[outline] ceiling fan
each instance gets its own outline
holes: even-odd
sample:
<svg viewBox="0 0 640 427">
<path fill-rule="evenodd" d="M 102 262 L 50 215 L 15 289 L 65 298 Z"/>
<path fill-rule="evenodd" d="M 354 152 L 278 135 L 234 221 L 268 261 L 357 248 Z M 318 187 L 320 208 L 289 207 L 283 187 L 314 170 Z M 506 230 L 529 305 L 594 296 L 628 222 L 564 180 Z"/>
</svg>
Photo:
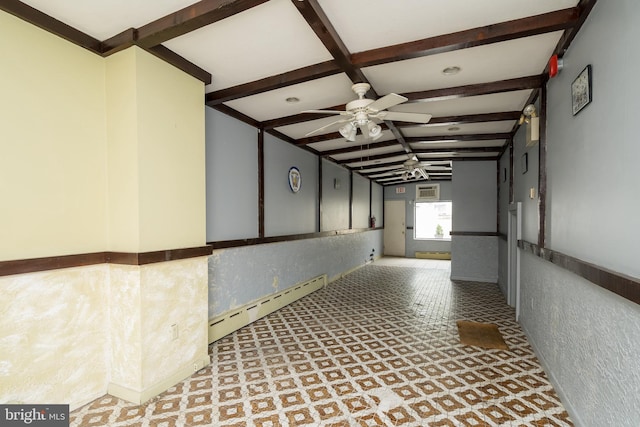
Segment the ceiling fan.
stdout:
<svg viewBox="0 0 640 427">
<path fill-rule="evenodd" d="M 429 176 L 427 169 L 431 171 L 450 171 L 451 169 L 450 162 L 437 162 L 441 164 L 425 162 L 420 162 L 417 157 L 414 155 L 404 162 L 401 168 L 390 171 L 390 173 L 397 174 L 402 174 L 402 179 L 406 181 L 412 179 L 416 179 L 419 177 L 429 180 Z"/>
<path fill-rule="evenodd" d="M 349 141 L 355 141 L 358 127 L 365 137 L 375 140 L 382 136 L 382 129 L 373 119 L 392 120 L 425 124 L 429 122 L 432 116 L 425 113 L 397 112 L 385 111 L 389 108 L 408 101 L 406 97 L 393 93 L 384 96 L 376 100 L 366 99 L 365 95 L 370 89 L 369 83 L 357 83 L 352 86 L 352 90 L 358 95 L 358 99 L 352 101 L 346 104 L 346 111 L 328 110 L 306 110 L 302 113 L 313 113 L 336 114 L 346 116 L 306 134 L 309 136 L 337 124 L 344 123 L 339 130 L 340 134 Z"/>
</svg>

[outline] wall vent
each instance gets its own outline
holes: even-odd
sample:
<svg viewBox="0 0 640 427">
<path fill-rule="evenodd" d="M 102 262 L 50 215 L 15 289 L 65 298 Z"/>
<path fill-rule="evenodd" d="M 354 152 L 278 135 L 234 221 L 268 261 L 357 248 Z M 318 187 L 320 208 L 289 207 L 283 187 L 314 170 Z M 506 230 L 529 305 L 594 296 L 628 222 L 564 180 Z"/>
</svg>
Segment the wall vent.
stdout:
<svg viewBox="0 0 640 427">
<path fill-rule="evenodd" d="M 416 187 L 416 201 L 440 200 L 439 193 L 439 184 L 418 184 Z"/>
<path fill-rule="evenodd" d="M 209 320 L 208 325 L 208 342 L 211 343 L 291 303 L 327 285 L 327 276 L 325 274 L 293 286 L 280 292 L 263 297 L 244 306 L 224 313 Z"/>
</svg>

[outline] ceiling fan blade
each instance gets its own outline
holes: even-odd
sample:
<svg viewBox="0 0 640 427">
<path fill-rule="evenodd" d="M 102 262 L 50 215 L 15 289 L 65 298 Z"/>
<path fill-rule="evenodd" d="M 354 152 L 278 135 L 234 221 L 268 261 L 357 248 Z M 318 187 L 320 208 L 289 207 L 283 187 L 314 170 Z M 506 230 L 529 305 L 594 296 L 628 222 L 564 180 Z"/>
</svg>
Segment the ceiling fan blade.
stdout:
<svg viewBox="0 0 640 427">
<path fill-rule="evenodd" d="M 312 131 L 304 135 L 306 136 L 310 136 L 319 132 L 325 129 L 340 123 L 348 122 L 351 119 L 347 118 L 342 118 L 344 119 L 337 120 L 330 123 Z"/>
<path fill-rule="evenodd" d="M 383 96 L 367 106 L 367 109 L 374 112 L 378 112 L 402 103 L 407 101 L 408 98 L 394 93 L 390 93 L 390 94 Z"/>
<path fill-rule="evenodd" d="M 345 115 L 352 114 L 346 111 L 332 110 L 303 110 L 305 111 L 301 111 L 301 113 L 313 113 L 326 114 Z"/>
<path fill-rule="evenodd" d="M 384 120 L 399 121 L 425 124 L 429 122 L 432 116 L 432 115 L 425 113 L 398 112 L 397 112 L 388 111 L 379 113 L 379 117 Z"/>
<path fill-rule="evenodd" d="M 425 179 L 429 179 L 429 177 L 425 170 L 424 170 L 421 168 L 417 168 L 418 173 Z"/>
<path fill-rule="evenodd" d="M 425 164 L 421 164 L 420 167 L 424 169 L 427 169 L 431 171 L 451 171 L 451 168 L 450 168 L 446 166 L 441 166 Z"/>
</svg>

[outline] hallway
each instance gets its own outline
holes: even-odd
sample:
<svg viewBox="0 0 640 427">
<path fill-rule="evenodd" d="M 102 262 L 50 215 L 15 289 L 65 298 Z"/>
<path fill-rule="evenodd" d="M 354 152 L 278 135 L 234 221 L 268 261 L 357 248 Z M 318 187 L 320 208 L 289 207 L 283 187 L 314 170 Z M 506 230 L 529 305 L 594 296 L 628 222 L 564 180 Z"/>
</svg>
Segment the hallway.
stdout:
<svg viewBox="0 0 640 427">
<path fill-rule="evenodd" d="M 71 413 L 71 426 L 364 426 L 454 426 L 461 425 L 566 426 L 572 424 L 515 319 L 513 309 L 507 306 L 496 285 L 477 283 L 451 283 L 449 261 L 383 258 L 336 281 L 324 288 L 222 339 L 209 347 L 213 363 L 146 404 L 139 407 L 110 396 L 103 397 Z M 510 350 L 490 350 L 460 345 L 455 320 L 497 323 Z"/>
</svg>

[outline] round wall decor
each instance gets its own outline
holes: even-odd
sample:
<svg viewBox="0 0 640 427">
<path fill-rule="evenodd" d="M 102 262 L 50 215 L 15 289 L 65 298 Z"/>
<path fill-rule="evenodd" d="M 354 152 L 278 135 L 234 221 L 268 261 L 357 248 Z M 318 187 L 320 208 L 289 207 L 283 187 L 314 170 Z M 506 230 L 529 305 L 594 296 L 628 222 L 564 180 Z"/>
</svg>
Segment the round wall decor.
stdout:
<svg viewBox="0 0 640 427">
<path fill-rule="evenodd" d="M 299 169 L 296 167 L 292 167 L 289 169 L 288 178 L 289 186 L 292 192 L 296 193 L 300 190 L 301 186 L 301 175 Z"/>
</svg>

